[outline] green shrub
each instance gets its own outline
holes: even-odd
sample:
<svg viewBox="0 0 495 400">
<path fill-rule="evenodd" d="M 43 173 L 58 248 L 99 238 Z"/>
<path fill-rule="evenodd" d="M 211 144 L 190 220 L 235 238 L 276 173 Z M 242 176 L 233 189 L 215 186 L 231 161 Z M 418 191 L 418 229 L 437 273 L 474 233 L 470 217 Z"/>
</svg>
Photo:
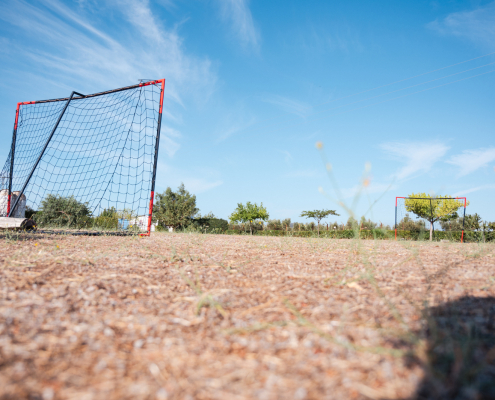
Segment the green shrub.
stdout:
<svg viewBox="0 0 495 400">
<path fill-rule="evenodd" d="M 206 232 L 209 232 L 214 233 L 212 232 L 218 233 L 223 232 L 228 230 L 229 226 L 227 221 L 223 219 L 217 218 L 211 218 L 208 220 L 209 226 Z"/>
<path fill-rule="evenodd" d="M 118 229 L 118 218 L 116 217 L 111 217 L 101 216 L 101 215 L 95 218 L 94 219 L 94 223 L 96 227 L 103 229 Z"/>
<path fill-rule="evenodd" d="M 92 214 L 88 206 L 88 203 L 79 202 L 74 196 L 67 197 L 63 197 L 59 195 L 55 195 L 49 194 L 41 203 L 39 211 L 34 215 L 34 219 L 39 226 L 47 226 L 66 227 L 79 228 L 88 226 L 92 226 L 93 222 Z"/>
<path fill-rule="evenodd" d="M 118 229 L 119 225 L 118 224 L 118 215 L 117 210 L 113 207 L 108 208 L 110 209 L 105 209 L 101 212 L 99 216 L 94 219 L 95 226 L 102 229 Z"/>
</svg>

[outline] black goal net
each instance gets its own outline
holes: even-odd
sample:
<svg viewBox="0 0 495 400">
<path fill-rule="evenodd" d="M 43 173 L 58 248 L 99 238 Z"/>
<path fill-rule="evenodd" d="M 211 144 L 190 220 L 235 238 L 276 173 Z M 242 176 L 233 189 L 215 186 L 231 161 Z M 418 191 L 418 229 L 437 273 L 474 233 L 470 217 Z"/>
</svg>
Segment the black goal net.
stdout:
<svg viewBox="0 0 495 400">
<path fill-rule="evenodd" d="M 52 227 L 82 230 L 150 231 L 164 89 L 164 79 L 89 95 L 83 95 L 74 91 L 69 98 L 18 103 L 10 152 L 0 176 L 0 216 L 33 218 L 39 227 Z"/>
</svg>

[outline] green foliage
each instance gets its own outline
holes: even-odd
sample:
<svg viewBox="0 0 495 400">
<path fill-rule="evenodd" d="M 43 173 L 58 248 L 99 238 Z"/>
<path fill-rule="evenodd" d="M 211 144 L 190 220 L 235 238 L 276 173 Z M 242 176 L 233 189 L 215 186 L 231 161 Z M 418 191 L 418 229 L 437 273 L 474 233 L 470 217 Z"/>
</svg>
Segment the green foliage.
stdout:
<svg viewBox="0 0 495 400">
<path fill-rule="evenodd" d="M 265 207 L 263 207 L 263 202 L 259 206 L 255 203 L 247 202 L 245 206 L 239 202 L 236 209 L 229 217 L 231 223 L 242 223 L 249 224 L 250 232 L 252 235 L 253 228 L 253 224 L 268 220 L 269 215 Z"/>
<path fill-rule="evenodd" d="M 117 210 L 114 208 L 116 207 L 110 207 L 109 209 L 105 209 L 101 212 L 99 216 L 102 217 L 109 217 L 114 218 L 112 217 L 117 217 Z"/>
<path fill-rule="evenodd" d="M 294 222 L 293 227 L 293 231 L 301 231 L 305 229 L 304 224 L 299 222 Z"/>
<path fill-rule="evenodd" d="M 302 217 L 311 218 L 315 219 L 317 221 L 318 229 L 318 236 L 320 230 L 319 228 L 321 220 L 329 216 L 330 215 L 334 215 L 338 216 L 340 214 L 337 214 L 335 210 L 314 210 L 312 211 L 303 211 L 300 216 Z"/>
<path fill-rule="evenodd" d="M 153 208 L 153 221 L 159 221 L 159 225 L 172 227 L 175 229 L 180 228 L 184 228 L 190 224 L 192 220 L 199 210 L 196 206 L 196 196 L 189 193 L 185 188 L 183 182 L 178 188 L 176 192 L 173 192 L 169 186 L 163 194 L 157 194 L 157 198 Z"/>
<path fill-rule="evenodd" d="M 424 220 L 414 220 L 410 217 L 408 213 L 407 212 L 403 219 L 398 222 L 397 228 L 400 230 L 405 231 L 416 232 L 425 231 L 424 222 Z"/>
<path fill-rule="evenodd" d="M 474 231 L 481 231 L 483 230 L 484 224 L 481 217 L 476 213 L 475 214 L 469 215 L 469 214 L 465 216 L 464 224 L 464 228 L 465 230 Z M 459 223 L 463 222 L 462 221 L 462 218 L 458 219 Z"/>
<path fill-rule="evenodd" d="M 354 229 L 354 230 L 358 229 L 358 222 L 354 217 L 350 216 L 345 226 L 348 229 Z"/>
<path fill-rule="evenodd" d="M 45 199 L 41 202 L 40 209 L 34 216 L 36 223 L 41 226 L 51 226 L 79 228 L 93 225 L 92 224 L 92 215 L 87 203 L 79 202 L 74 196 L 64 197 L 57 195 L 48 194 Z"/>
<path fill-rule="evenodd" d="M 95 226 L 104 230 L 111 230 L 118 229 L 118 219 L 119 219 L 117 211 L 114 206 L 110 208 L 103 210 L 98 217 L 95 218 Z"/>
<path fill-rule="evenodd" d="M 280 220 L 278 219 L 270 219 L 272 220 L 268 220 L 267 227 L 268 230 L 282 230 L 282 224 Z"/>
<path fill-rule="evenodd" d="M 199 232 L 208 233 L 222 233 L 229 229 L 228 221 L 223 219 L 217 218 L 211 213 L 210 213 L 202 217 L 200 215 L 192 220 L 192 224 Z"/>
<path fill-rule="evenodd" d="M 209 227 L 208 232 L 215 233 L 220 233 L 226 231 L 228 228 L 228 221 L 223 219 L 217 218 L 210 218 L 209 223 Z"/>
<path fill-rule="evenodd" d="M 405 207 L 408 212 L 412 212 L 419 217 L 424 219 L 430 223 L 430 240 L 433 240 L 433 224 L 437 221 L 448 221 L 449 219 L 458 218 L 457 210 L 464 205 L 462 201 L 453 199 L 445 199 L 452 196 L 438 196 L 433 198 L 425 193 L 413 193 L 408 197 L 412 197 L 412 199 L 405 199 Z"/>
<path fill-rule="evenodd" d="M 289 218 L 285 218 L 287 219 L 282 220 L 281 225 L 282 229 L 285 230 L 289 230 L 291 229 L 290 224 L 291 226 L 291 219 Z"/>
<path fill-rule="evenodd" d="M 366 220 L 366 219 L 363 215 L 359 223 L 359 228 L 362 229 L 375 229 L 377 226 L 378 225 L 370 220 L 371 219 Z"/>
</svg>

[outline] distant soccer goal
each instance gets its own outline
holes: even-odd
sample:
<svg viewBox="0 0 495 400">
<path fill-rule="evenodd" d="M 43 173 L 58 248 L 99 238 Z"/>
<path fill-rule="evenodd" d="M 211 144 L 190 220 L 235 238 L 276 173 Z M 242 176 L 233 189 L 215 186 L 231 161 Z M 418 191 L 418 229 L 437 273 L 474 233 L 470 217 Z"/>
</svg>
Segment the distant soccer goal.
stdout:
<svg viewBox="0 0 495 400">
<path fill-rule="evenodd" d="M 395 240 L 398 237 L 409 239 L 421 239 L 421 238 L 433 240 L 435 237 L 435 231 L 440 231 L 442 237 L 464 241 L 464 224 L 466 208 L 468 203 L 465 197 L 440 197 L 396 197 L 395 206 Z"/>
<path fill-rule="evenodd" d="M 139 229 L 131 224 L 127 226 L 150 233 L 157 164 L 165 80 L 161 79 L 99 93 L 85 95 L 74 92 L 67 98 L 18 103 L 9 155 L 0 175 L 0 216 L 19 217 L 34 213 L 38 223 L 82 230 L 124 230 L 122 221 L 140 220 Z"/>
</svg>

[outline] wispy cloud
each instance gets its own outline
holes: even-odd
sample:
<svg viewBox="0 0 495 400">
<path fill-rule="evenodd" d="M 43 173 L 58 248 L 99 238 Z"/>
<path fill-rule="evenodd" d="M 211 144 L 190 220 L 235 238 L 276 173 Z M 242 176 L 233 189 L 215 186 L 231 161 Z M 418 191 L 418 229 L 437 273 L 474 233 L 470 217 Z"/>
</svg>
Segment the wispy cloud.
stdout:
<svg viewBox="0 0 495 400">
<path fill-rule="evenodd" d="M 173 157 L 180 148 L 180 144 L 175 140 L 181 137 L 180 132 L 168 126 L 161 127 L 160 147 L 166 152 L 169 157 Z"/>
<path fill-rule="evenodd" d="M 214 90 L 210 86 L 215 84 L 217 78 L 211 71 L 211 62 L 207 59 L 199 59 L 187 54 L 183 47 L 181 38 L 174 29 L 165 27 L 158 21 L 146 0 L 108 2 L 106 6 L 112 9 L 117 21 L 120 17 L 121 27 L 118 35 L 113 35 L 99 28 L 96 21 L 85 15 L 85 10 L 76 6 L 72 8 L 57 0 L 46 0 L 40 8 L 21 0 L 8 0 L 0 4 L 0 19 L 4 20 L 4 26 L 13 25 L 32 38 L 32 46 L 12 47 L 10 51 L 17 51 L 19 59 L 28 60 L 27 65 L 38 64 L 37 70 L 40 79 L 55 79 L 70 85 L 79 90 L 98 90 L 127 85 L 141 78 L 167 78 L 166 99 L 170 106 L 175 104 L 183 107 L 185 97 L 201 92 L 201 96 L 206 96 Z"/>
<path fill-rule="evenodd" d="M 450 14 L 442 20 L 437 20 L 432 22 L 427 26 L 442 34 L 447 35 L 451 35 L 466 38 L 478 44 L 482 44 L 491 48 L 495 48 L 495 2 L 491 2 L 485 6 L 477 8 L 474 10 L 458 12 Z"/>
<path fill-rule="evenodd" d="M 455 165 L 460 168 L 459 176 L 464 176 L 469 174 L 483 167 L 486 167 L 491 162 L 495 161 L 495 147 L 488 148 L 483 148 L 475 150 L 465 150 L 460 154 L 452 156 L 447 162 L 447 163 Z"/>
<path fill-rule="evenodd" d="M 259 31 L 255 26 L 251 12 L 249 8 L 249 0 L 218 0 L 222 18 L 230 23 L 231 30 L 240 41 L 243 46 L 252 48 L 258 51 L 260 44 L 260 35 Z"/>
<path fill-rule="evenodd" d="M 486 190 L 495 189 L 495 184 L 485 184 L 487 185 L 483 185 L 464 190 L 462 190 L 453 194 L 453 197 L 464 196 L 471 193 L 483 190 Z"/>
<path fill-rule="evenodd" d="M 223 181 L 219 180 L 215 181 L 210 181 L 203 179 L 190 177 L 186 177 L 183 181 L 185 186 L 190 192 L 195 193 L 202 193 L 212 189 L 219 186 L 223 184 Z"/>
<path fill-rule="evenodd" d="M 409 178 L 414 175 L 427 172 L 432 168 L 434 164 L 438 161 L 445 155 L 449 148 L 445 144 L 437 142 L 392 142 L 388 143 L 384 143 L 379 147 L 392 158 L 405 163 L 405 165 L 396 172 L 394 176 L 396 179 L 401 180 Z"/>
<path fill-rule="evenodd" d="M 268 95 L 270 96 L 265 96 L 262 100 L 267 103 L 272 104 L 285 111 L 289 113 L 297 115 L 301 117 L 305 117 L 309 115 L 312 111 L 312 107 L 306 103 L 278 95 Z"/>
<path fill-rule="evenodd" d="M 256 122 L 256 118 L 253 116 L 250 117 L 246 115 L 248 113 L 242 108 L 234 111 L 226 116 L 223 121 L 219 124 L 221 126 L 216 130 L 219 132 L 217 136 L 217 143 L 222 142 L 237 134 L 238 134 L 254 124 Z"/>
<path fill-rule="evenodd" d="M 157 180 L 157 193 L 165 190 L 167 186 L 172 188 L 173 190 L 183 183 L 188 191 L 195 194 L 203 193 L 222 185 L 223 181 L 219 177 L 219 172 L 206 168 L 202 168 L 195 171 L 191 171 L 175 167 L 159 160 L 158 163 L 158 168 L 163 176 L 167 176 L 166 184 L 162 184 L 163 180 Z"/>
<path fill-rule="evenodd" d="M 278 150 L 280 153 L 284 155 L 284 159 L 287 164 L 288 164 L 293 160 L 293 156 L 292 155 L 289 151 L 283 150 Z"/>
<path fill-rule="evenodd" d="M 312 54 L 316 54 L 331 51 L 338 51 L 346 53 L 353 51 L 361 51 L 365 48 L 361 42 L 359 31 L 346 23 L 333 21 L 329 25 L 328 21 L 319 22 L 311 21 L 303 25 L 293 33 L 294 39 L 289 42 L 291 47 L 295 45 Z"/>
</svg>

